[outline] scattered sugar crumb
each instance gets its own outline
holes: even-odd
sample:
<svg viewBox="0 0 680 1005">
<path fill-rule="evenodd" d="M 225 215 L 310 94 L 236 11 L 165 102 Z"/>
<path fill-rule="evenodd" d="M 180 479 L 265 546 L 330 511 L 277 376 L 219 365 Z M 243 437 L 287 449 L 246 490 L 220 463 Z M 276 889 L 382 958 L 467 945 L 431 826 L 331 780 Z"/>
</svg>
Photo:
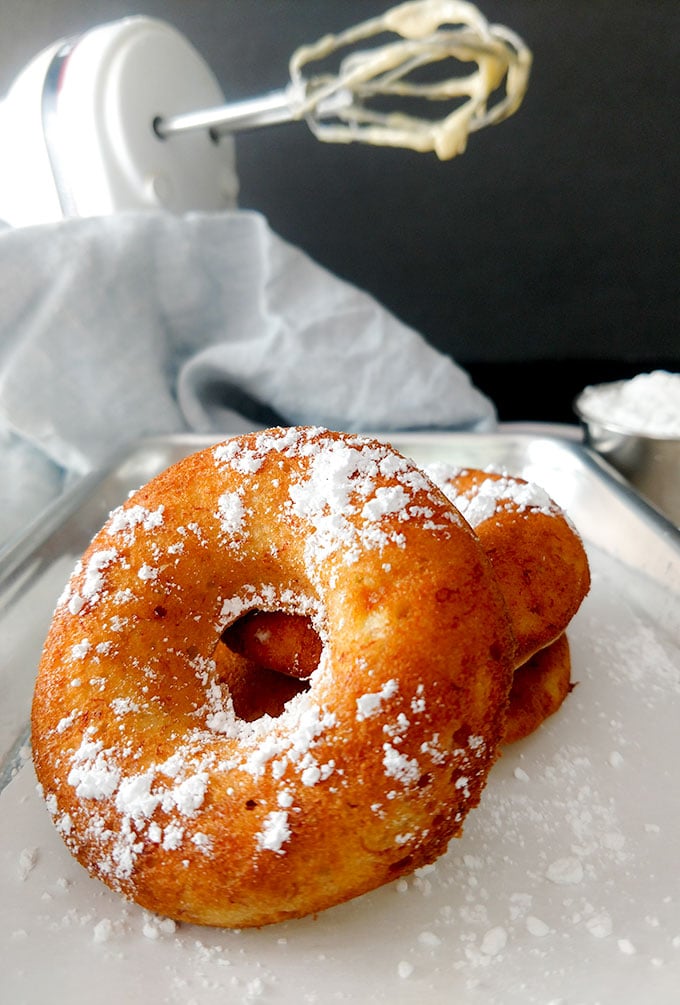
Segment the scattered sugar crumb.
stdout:
<svg viewBox="0 0 680 1005">
<path fill-rule="evenodd" d="M 397 969 L 398 976 L 403 979 L 407 979 L 413 974 L 414 968 L 413 964 L 407 961 L 403 960 L 399 962 Z"/>
<path fill-rule="evenodd" d="M 544 921 L 532 915 L 529 915 L 526 920 L 526 926 L 529 933 L 534 936 L 539 937 L 543 937 L 549 934 L 550 928 Z"/>
<path fill-rule="evenodd" d="M 521 781 L 527 782 L 530 780 L 530 776 L 520 767 L 516 767 L 514 770 L 514 777 Z"/>
<path fill-rule="evenodd" d="M 18 871 L 20 880 L 24 882 L 37 863 L 38 853 L 36 848 L 24 848 L 19 855 L 19 862 Z"/>
<path fill-rule="evenodd" d="M 171 935 L 176 931 L 177 925 L 173 919 L 162 917 L 152 917 L 146 919 L 142 928 L 143 935 L 147 938 L 153 940 L 157 940 L 163 935 Z"/>
<path fill-rule="evenodd" d="M 619 832 L 607 832 L 602 837 L 602 846 L 613 851 L 620 851 L 624 848 L 626 840 L 624 835 Z"/>
<path fill-rule="evenodd" d="M 93 941 L 96 943 L 102 943 L 106 942 L 110 939 L 113 932 L 113 925 L 110 919 L 106 918 L 101 920 L 94 926 L 93 933 Z"/>
<path fill-rule="evenodd" d="M 552 882 L 559 885 L 575 885 L 580 883 L 583 879 L 583 866 L 580 860 L 575 857 L 572 856 L 560 858 L 551 863 L 546 872 L 547 878 Z"/>
<path fill-rule="evenodd" d="M 260 997 L 264 994 L 265 988 L 264 983 L 260 977 L 256 977 L 249 981 L 246 987 L 246 994 L 248 998 Z"/>
<path fill-rule="evenodd" d="M 618 948 L 623 954 L 628 955 L 635 955 L 636 949 L 632 942 L 629 939 L 623 938 L 617 941 Z"/>
<path fill-rule="evenodd" d="M 419 934 L 418 939 L 419 943 L 430 948 L 435 948 L 441 945 L 441 939 L 434 933 L 430 931 L 424 931 Z"/>
<path fill-rule="evenodd" d="M 481 952 L 486 956 L 495 956 L 501 952 L 505 947 L 507 943 L 508 937 L 506 929 L 501 926 L 497 926 L 488 930 L 484 936 L 481 945 Z"/>
<path fill-rule="evenodd" d="M 590 934 L 597 938 L 605 938 L 611 935 L 613 927 L 611 918 L 607 912 L 601 912 L 586 920 L 585 927 Z"/>
</svg>

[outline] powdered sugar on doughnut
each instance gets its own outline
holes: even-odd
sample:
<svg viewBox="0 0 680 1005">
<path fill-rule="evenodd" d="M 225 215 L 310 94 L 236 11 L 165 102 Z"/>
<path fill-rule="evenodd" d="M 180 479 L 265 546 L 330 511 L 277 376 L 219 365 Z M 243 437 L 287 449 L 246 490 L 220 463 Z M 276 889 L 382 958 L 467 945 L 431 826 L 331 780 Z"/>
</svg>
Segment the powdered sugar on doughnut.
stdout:
<svg viewBox="0 0 680 1005">
<path fill-rule="evenodd" d="M 389 542 L 403 546 L 403 536 L 382 526 L 385 517 L 396 516 L 406 522 L 410 517 L 409 507 L 415 493 L 430 490 L 428 479 L 408 460 L 397 455 L 388 447 L 357 437 L 344 441 L 320 445 L 318 427 L 301 430 L 289 430 L 281 435 L 262 435 L 254 449 L 240 450 L 232 443 L 217 447 L 214 453 L 217 464 L 227 464 L 237 471 L 258 472 L 267 454 L 274 451 L 286 456 L 308 458 L 310 462 L 290 487 L 288 505 L 291 516 L 303 519 L 311 528 L 306 547 L 307 566 L 310 572 L 333 553 L 341 552 L 344 563 L 354 563 L 365 549 L 381 549 Z M 396 479 L 398 485 L 380 486 L 379 481 L 386 478 Z"/>
<path fill-rule="evenodd" d="M 205 770 L 197 770 L 190 757 L 174 775 L 167 773 L 163 764 L 155 765 L 138 774 L 124 775 L 119 751 L 115 748 L 105 748 L 92 726 L 85 731 L 82 742 L 71 758 L 71 767 L 67 780 L 80 799 L 90 803 L 88 831 L 91 839 L 101 838 L 102 850 L 99 864 L 102 872 L 110 878 L 112 885 L 129 878 L 146 842 L 162 845 L 166 851 L 178 849 L 185 829 L 178 824 L 178 819 L 188 820 L 194 817 L 202 805 L 208 787 L 208 776 Z M 105 803 L 111 799 L 120 816 L 120 825 L 112 840 L 106 822 L 108 818 Z M 157 809 L 176 814 L 176 819 L 161 827 L 152 819 Z M 60 813 L 56 800 L 48 801 L 48 808 L 63 831 L 64 815 Z M 205 837 L 197 839 L 206 848 Z"/>
<path fill-rule="evenodd" d="M 505 511 L 521 512 L 540 512 L 546 515 L 554 515 L 561 512 L 545 490 L 537 484 L 499 473 L 496 477 L 490 477 L 475 486 L 468 492 L 458 493 L 452 483 L 456 476 L 463 473 L 463 469 L 442 463 L 437 463 L 428 466 L 426 470 L 433 482 L 437 484 L 473 528 L 496 515 Z"/>
<path fill-rule="evenodd" d="M 378 713 L 381 709 L 385 700 L 395 695 L 398 690 L 398 681 L 393 678 L 388 681 L 383 686 L 378 692 L 364 694 L 356 700 L 357 712 L 357 720 L 361 721 Z"/>
<path fill-rule="evenodd" d="M 223 533 L 232 536 L 241 533 L 243 529 L 245 513 L 242 501 L 237 492 L 226 492 L 219 497 L 217 514 Z"/>
<path fill-rule="evenodd" d="M 112 536 L 122 534 L 125 541 L 129 543 L 134 540 L 135 530 L 138 527 L 149 530 L 162 526 L 164 507 L 161 503 L 157 509 L 150 510 L 140 505 L 134 505 L 125 509 L 121 506 L 112 513 L 107 529 L 107 533 Z"/>
<path fill-rule="evenodd" d="M 257 837 L 258 848 L 275 852 L 277 854 L 283 854 L 282 846 L 290 839 L 291 833 L 288 823 L 288 813 L 284 810 L 277 810 L 269 813 L 264 822 L 262 830 Z"/>
</svg>

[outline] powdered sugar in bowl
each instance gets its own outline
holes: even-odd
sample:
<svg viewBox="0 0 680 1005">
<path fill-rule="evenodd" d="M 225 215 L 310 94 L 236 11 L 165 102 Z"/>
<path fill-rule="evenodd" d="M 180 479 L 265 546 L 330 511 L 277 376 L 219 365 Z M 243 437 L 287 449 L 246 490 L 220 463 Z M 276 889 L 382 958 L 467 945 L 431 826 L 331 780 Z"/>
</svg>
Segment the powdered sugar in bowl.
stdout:
<svg viewBox="0 0 680 1005">
<path fill-rule="evenodd" d="M 589 386 L 581 392 L 574 403 L 574 409 L 582 424 L 586 443 L 606 460 L 634 485 L 637 490 L 676 524 L 680 526 L 680 374 L 661 369 L 646 373 L 641 373 L 631 379 Z"/>
</svg>

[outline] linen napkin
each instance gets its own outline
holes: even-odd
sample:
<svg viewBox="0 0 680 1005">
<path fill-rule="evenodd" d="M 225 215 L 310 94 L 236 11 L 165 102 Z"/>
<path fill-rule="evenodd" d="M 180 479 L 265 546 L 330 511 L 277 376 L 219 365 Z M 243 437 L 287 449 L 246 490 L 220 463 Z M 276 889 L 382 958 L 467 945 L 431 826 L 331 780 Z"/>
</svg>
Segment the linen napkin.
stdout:
<svg viewBox="0 0 680 1005">
<path fill-rule="evenodd" d="M 77 219 L 21 229 L 0 228 L 0 547 L 75 478 L 106 462 L 113 452 L 140 436 L 188 431 L 228 434 L 273 424 L 312 423 L 345 430 L 492 429 L 496 420 L 495 405 L 472 384 L 466 372 L 361 290 L 334 275 L 273 232 L 262 214 L 236 210 L 209 214 L 121 213 L 105 218 Z"/>
</svg>

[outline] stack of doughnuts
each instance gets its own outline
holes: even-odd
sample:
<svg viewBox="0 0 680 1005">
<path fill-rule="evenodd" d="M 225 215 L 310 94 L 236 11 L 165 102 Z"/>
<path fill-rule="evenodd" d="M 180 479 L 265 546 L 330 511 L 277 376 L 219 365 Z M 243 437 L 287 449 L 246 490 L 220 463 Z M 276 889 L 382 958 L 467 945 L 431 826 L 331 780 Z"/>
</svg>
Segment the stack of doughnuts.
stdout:
<svg viewBox="0 0 680 1005">
<path fill-rule="evenodd" d="M 464 498 L 481 494 L 473 472 L 425 472 L 383 441 L 311 427 L 289 427 L 236 437 L 192 455 L 160 474 L 116 509 L 80 559 L 57 605 L 40 661 L 32 710 L 33 761 L 48 809 L 68 848 L 92 875 L 149 910 L 186 922 L 231 927 L 258 926 L 315 913 L 411 872 L 441 856 L 479 799 L 512 721 L 513 693 L 536 677 L 535 660 L 569 661 L 561 652 L 566 624 L 588 589 L 587 562 L 577 534 L 554 504 L 509 504 L 496 513 L 495 522 L 518 525 L 504 534 L 464 516 Z M 522 600 L 517 601 L 513 562 L 524 563 Z M 553 573 L 540 582 L 538 570 L 551 564 Z M 551 521 L 538 532 L 538 516 Z M 567 574 L 559 579 L 558 555 Z"/>
</svg>

